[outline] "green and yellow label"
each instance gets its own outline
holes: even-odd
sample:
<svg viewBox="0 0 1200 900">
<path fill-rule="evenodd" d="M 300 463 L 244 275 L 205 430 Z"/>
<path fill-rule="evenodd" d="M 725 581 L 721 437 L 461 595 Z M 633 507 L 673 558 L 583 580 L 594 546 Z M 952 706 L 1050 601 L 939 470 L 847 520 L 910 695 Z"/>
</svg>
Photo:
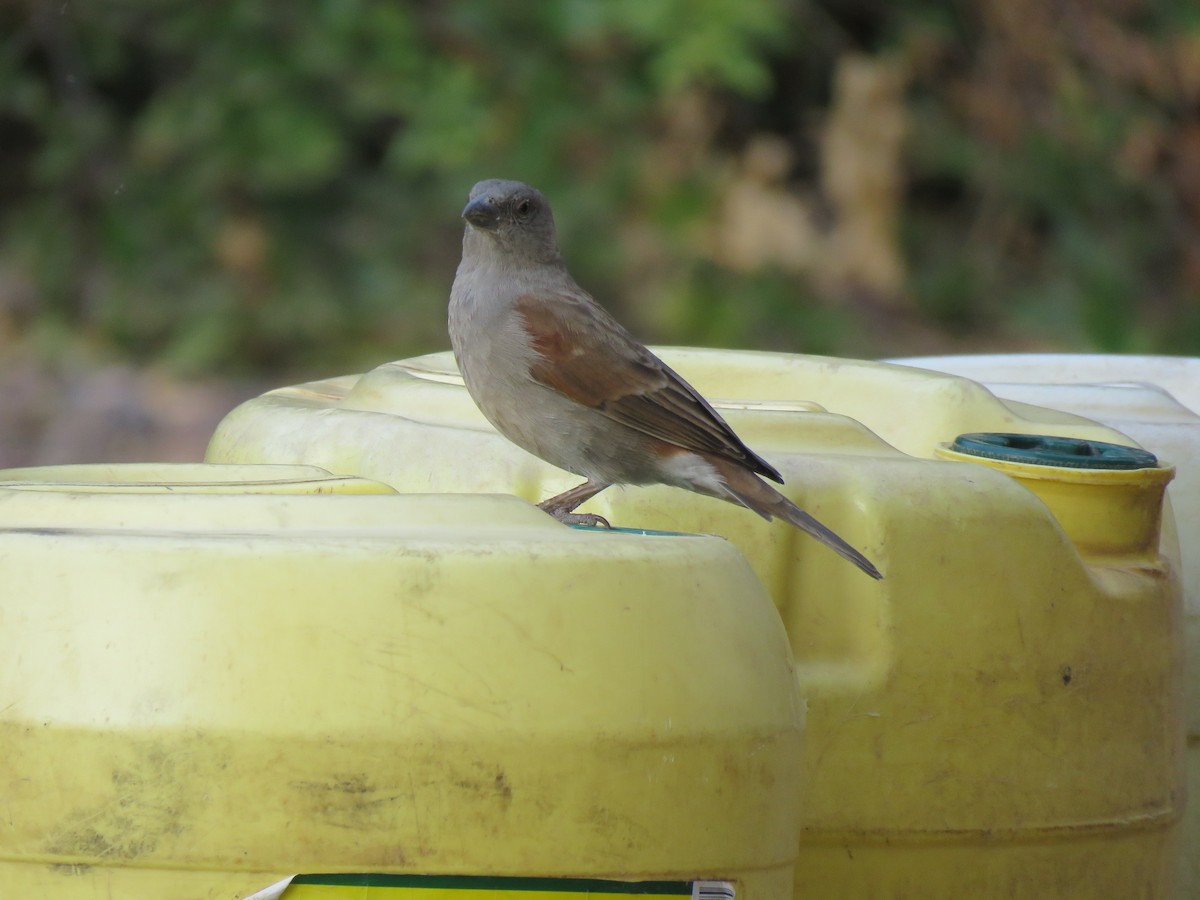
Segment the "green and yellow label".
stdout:
<svg viewBox="0 0 1200 900">
<path fill-rule="evenodd" d="M 623 881 L 602 879 L 469 876 L 429 876 L 365 873 L 361 874 L 313 874 L 296 876 L 282 894 L 282 900 L 349 900 L 356 897 L 365 900 L 511 900 L 580 900 L 583 895 L 622 895 L 611 900 L 662 900 L 673 897 L 689 900 L 734 900 L 734 888 L 731 883 L 720 881 Z"/>
</svg>

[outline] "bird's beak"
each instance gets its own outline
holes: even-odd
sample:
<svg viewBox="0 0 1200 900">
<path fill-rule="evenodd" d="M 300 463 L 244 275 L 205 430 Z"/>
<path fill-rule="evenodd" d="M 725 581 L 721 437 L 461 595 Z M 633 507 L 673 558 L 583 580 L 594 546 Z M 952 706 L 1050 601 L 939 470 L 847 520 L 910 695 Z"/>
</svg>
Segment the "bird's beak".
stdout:
<svg viewBox="0 0 1200 900">
<path fill-rule="evenodd" d="M 478 229 L 489 230 L 496 227 L 499 221 L 499 214 L 495 206 L 488 196 L 484 195 L 471 200 L 463 210 L 462 216 L 469 224 Z"/>
</svg>

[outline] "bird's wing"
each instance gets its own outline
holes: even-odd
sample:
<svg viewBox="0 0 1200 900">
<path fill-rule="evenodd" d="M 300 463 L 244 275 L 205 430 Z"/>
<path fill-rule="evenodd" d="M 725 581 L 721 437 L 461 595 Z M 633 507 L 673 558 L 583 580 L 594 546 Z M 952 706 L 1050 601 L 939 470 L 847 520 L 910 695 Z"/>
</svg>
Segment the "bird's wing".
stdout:
<svg viewBox="0 0 1200 900">
<path fill-rule="evenodd" d="M 700 394 L 631 335 L 619 323 L 583 291 L 578 289 L 522 295 L 515 306 L 538 354 L 530 374 L 535 380 L 616 421 L 647 435 L 691 451 L 711 454 L 728 459 L 781 483 L 780 473 L 747 447 Z"/>
</svg>

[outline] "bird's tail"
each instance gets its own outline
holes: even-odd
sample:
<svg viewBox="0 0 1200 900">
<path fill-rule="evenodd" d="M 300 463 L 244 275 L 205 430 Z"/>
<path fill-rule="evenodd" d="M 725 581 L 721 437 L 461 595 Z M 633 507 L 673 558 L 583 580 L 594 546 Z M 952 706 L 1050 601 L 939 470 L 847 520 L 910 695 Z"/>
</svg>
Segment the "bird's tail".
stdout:
<svg viewBox="0 0 1200 900">
<path fill-rule="evenodd" d="M 872 562 L 833 531 L 755 475 L 734 463 L 709 458 L 723 479 L 728 496 L 722 498 L 741 504 L 769 521 L 775 517 L 785 520 L 830 548 L 875 579 L 883 579 L 882 575 Z"/>
</svg>

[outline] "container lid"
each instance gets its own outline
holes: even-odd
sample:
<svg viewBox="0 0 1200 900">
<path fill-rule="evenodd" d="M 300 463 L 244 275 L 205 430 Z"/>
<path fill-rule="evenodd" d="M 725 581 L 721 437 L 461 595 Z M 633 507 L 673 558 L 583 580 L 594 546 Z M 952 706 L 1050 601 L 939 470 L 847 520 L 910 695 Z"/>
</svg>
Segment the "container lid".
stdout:
<svg viewBox="0 0 1200 900">
<path fill-rule="evenodd" d="M 958 436 L 950 448 L 965 455 L 1023 464 L 1083 469 L 1126 470 L 1157 468 L 1159 464 L 1156 455 L 1146 450 L 1099 441 L 1057 436 L 1007 433 L 971 433 Z"/>
</svg>

